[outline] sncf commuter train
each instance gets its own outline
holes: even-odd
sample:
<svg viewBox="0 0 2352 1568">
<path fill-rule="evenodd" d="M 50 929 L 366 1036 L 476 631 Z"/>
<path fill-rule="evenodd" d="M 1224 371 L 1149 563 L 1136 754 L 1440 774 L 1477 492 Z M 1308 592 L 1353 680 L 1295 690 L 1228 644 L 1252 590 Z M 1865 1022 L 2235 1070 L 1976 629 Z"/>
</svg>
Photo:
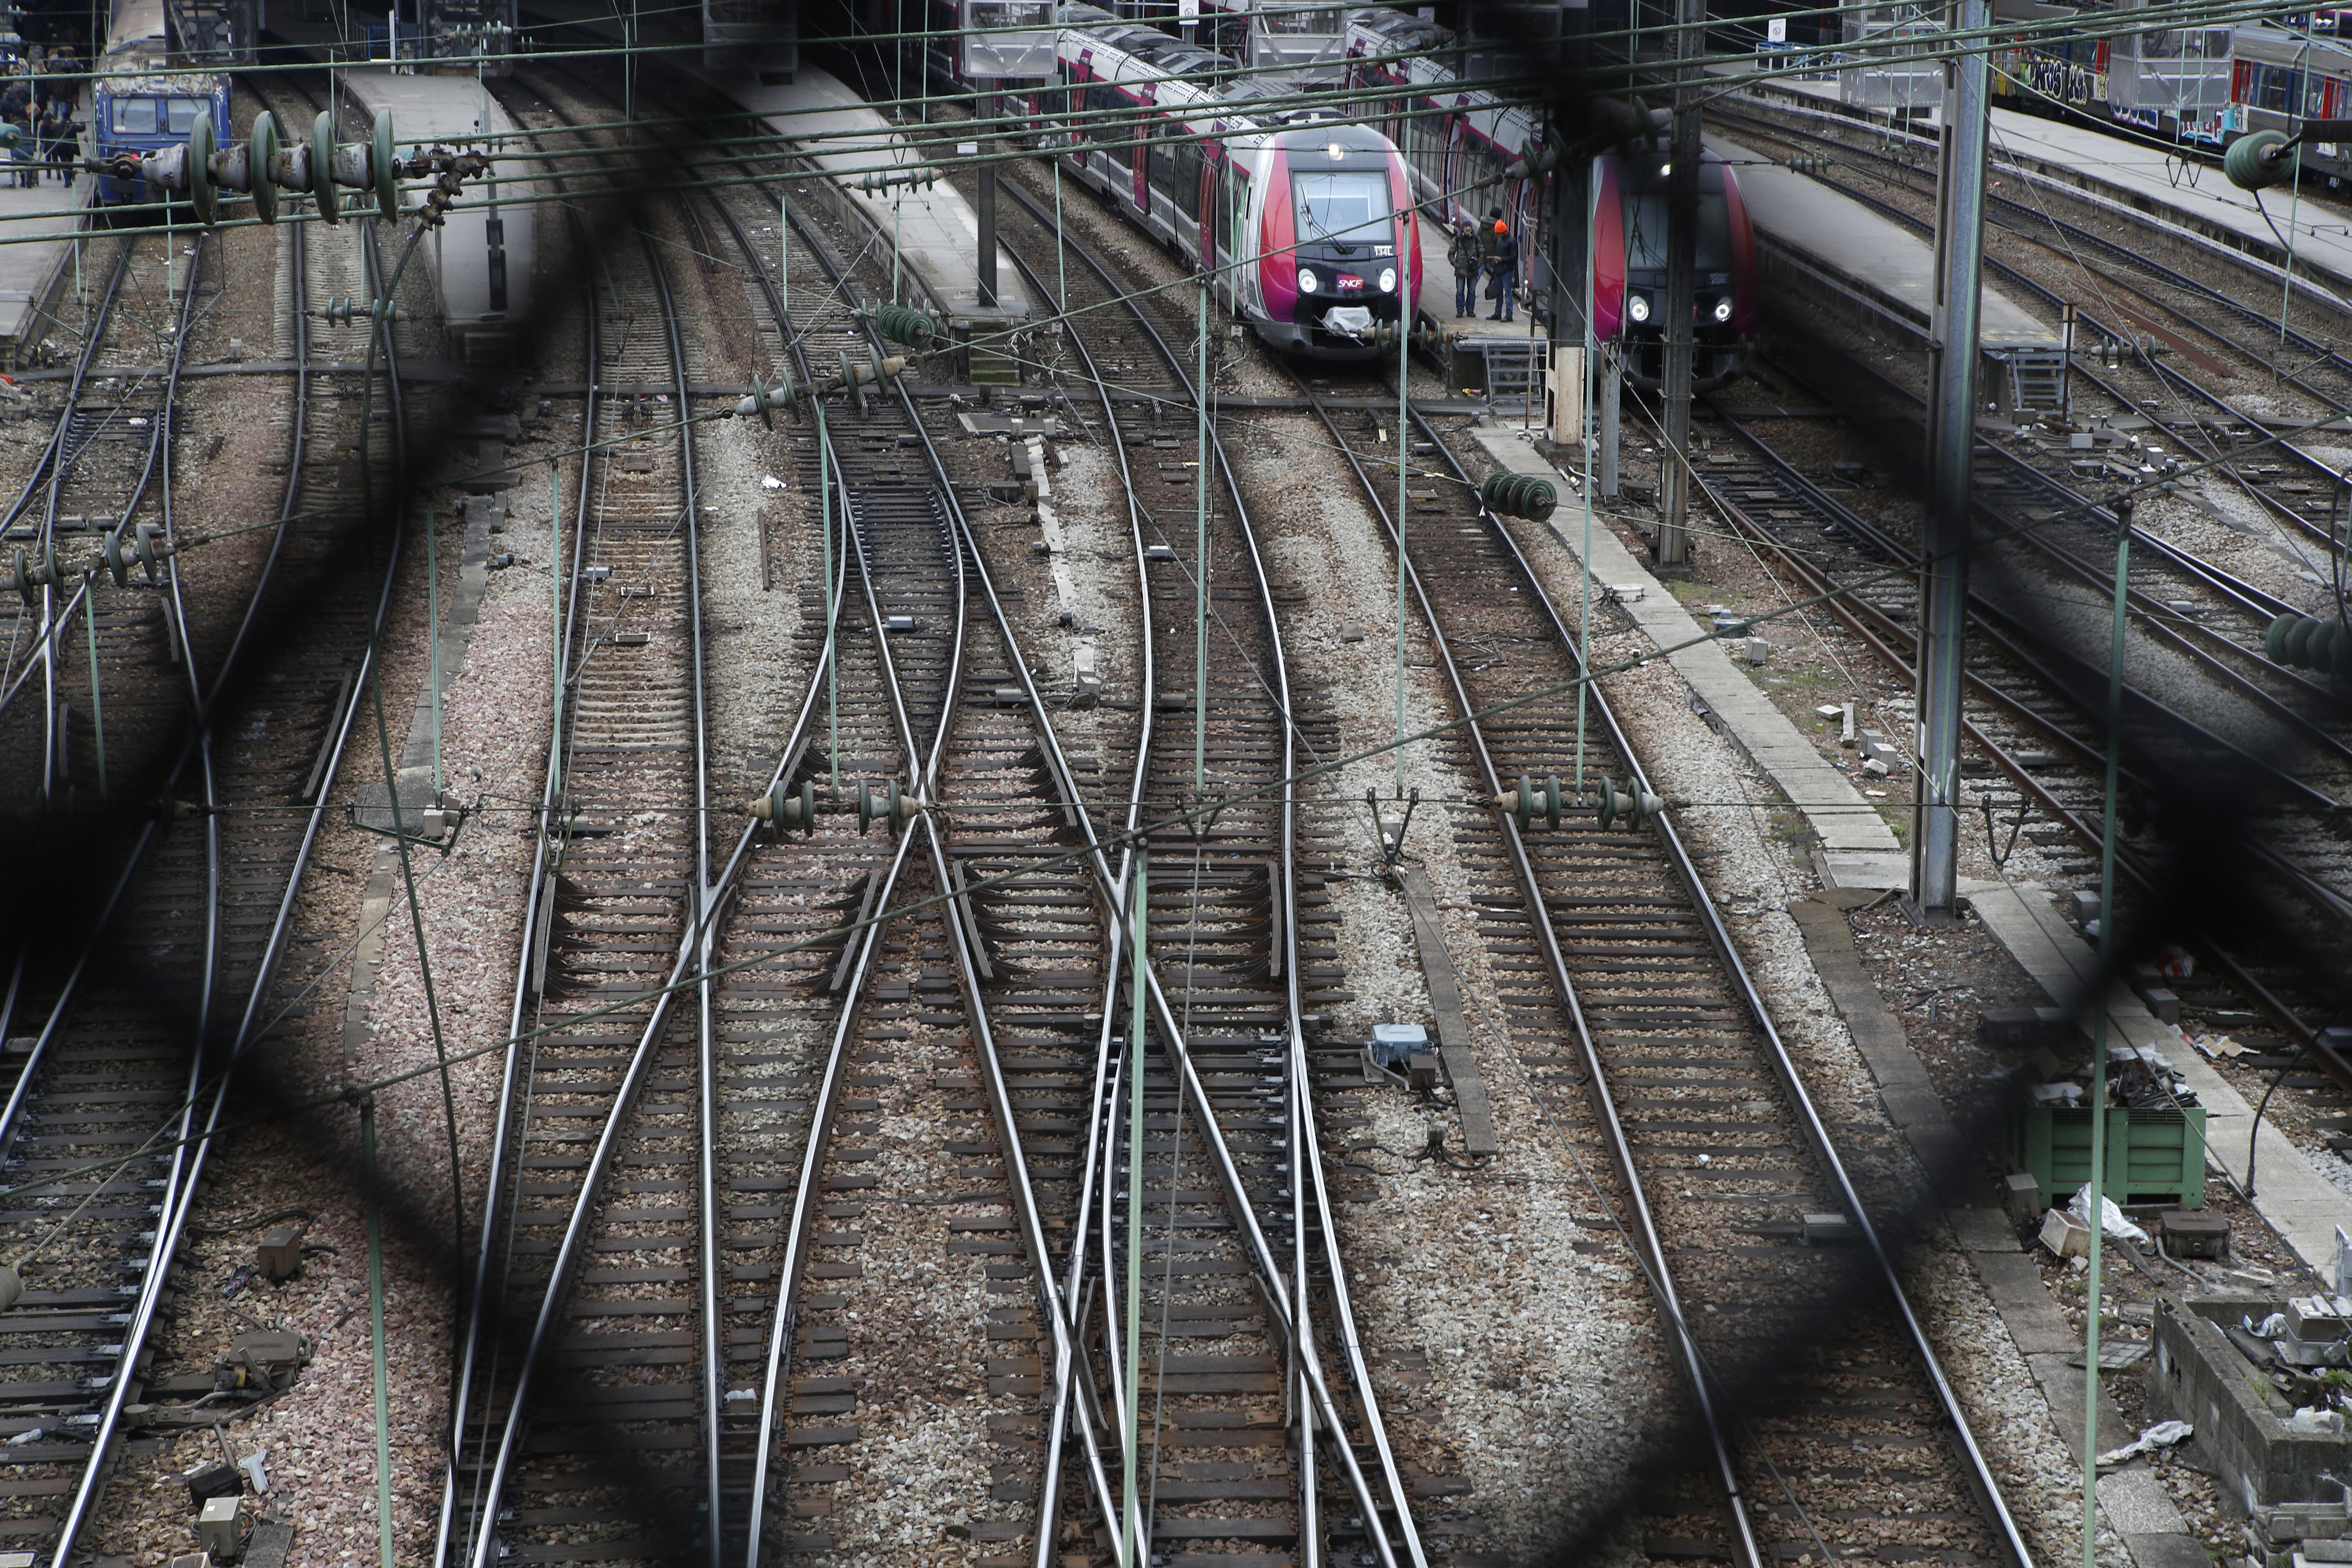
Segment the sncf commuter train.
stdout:
<svg viewBox="0 0 2352 1568">
<path fill-rule="evenodd" d="M 1667 287 L 1667 214 L 1670 158 L 1663 150 L 1605 153 L 1592 160 L 1595 200 L 1593 272 L 1595 341 L 1622 344 L 1628 380 L 1645 388 L 1656 386 L 1663 376 L 1664 321 Z M 1697 241 L 1695 280 L 1695 385 L 1702 391 L 1722 386 L 1738 374 L 1756 332 L 1758 306 L 1753 235 L 1733 172 L 1712 153 L 1704 156 L 1699 172 Z"/>
<path fill-rule="evenodd" d="M 1402 12 L 1357 9 L 1349 13 L 1346 79 L 1356 114 L 1404 146 L 1414 199 L 1448 226 L 1465 218 L 1479 223 L 1498 207 L 1522 236 L 1522 281 L 1531 284 L 1537 245 L 1531 242 L 1543 196 L 1540 174 L 1513 178 L 1511 170 L 1541 136 L 1541 124 L 1528 106 L 1501 102 L 1454 74 L 1453 34 Z M 1662 142 L 1638 137 L 1592 159 L 1589 172 L 1597 202 L 1594 226 L 1595 339 L 1621 346 L 1626 378 L 1644 389 L 1656 386 L 1663 371 L 1668 161 Z M 1733 171 L 1709 154 L 1699 171 L 1696 381 L 1702 390 L 1722 385 L 1739 374 L 1757 330 L 1759 301 L 1753 234 Z"/>
<path fill-rule="evenodd" d="M 230 145 L 230 85 L 226 72 L 181 68 L 185 62 L 170 48 L 163 0 L 127 0 L 119 7 L 101 58 L 98 60 L 86 118 L 93 153 L 99 160 L 147 153 L 184 142 L 196 118 L 211 119 L 216 146 Z M 153 201 L 156 194 L 138 180 L 125 182 L 102 174 L 98 179 L 98 199 L 106 204 Z"/>
<path fill-rule="evenodd" d="M 1347 361 L 1375 356 L 1377 325 L 1400 321 L 1421 284 L 1420 226 L 1400 153 L 1381 133 L 1324 110 L 1249 113 L 1251 98 L 1273 98 L 1276 90 L 1234 77 L 1231 60 L 1087 7 L 1066 5 L 1057 45 L 1058 81 L 1027 97 L 1034 114 L 1056 129 L 1045 138 L 1071 173 L 1185 258 L 1211 268 L 1223 302 L 1270 346 L 1311 357 Z"/>
</svg>

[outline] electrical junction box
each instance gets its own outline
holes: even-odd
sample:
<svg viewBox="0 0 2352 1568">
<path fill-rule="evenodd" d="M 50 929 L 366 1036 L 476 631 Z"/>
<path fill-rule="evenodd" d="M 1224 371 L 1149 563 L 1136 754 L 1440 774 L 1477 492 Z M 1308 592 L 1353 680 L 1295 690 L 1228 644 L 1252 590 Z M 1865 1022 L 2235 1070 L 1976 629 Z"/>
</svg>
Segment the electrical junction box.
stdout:
<svg viewBox="0 0 2352 1568">
<path fill-rule="evenodd" d="M 2158 1226 L 2161 1246 L 2173 1258 L 2220 1260 L 2229 1258 L 2231 1223 L 2227 1217 L 2208 1212 L 2167 1210 L 2159 1217 Z"/>
<path fill-rule="evenodd" d="M 197 1521 L 198 1544 L 213 1558 L 226 1562 L 236 1557 L 242 1540 L 242 1510 L 239 1498 L 230 1496 L 212 1499 L 205 1503 Z"/>
<path fill-rule="evenodd" d="M 1391 1072 L 1402 1070 L 1412 1057 L 1427 1052 L 1428 1037 L 1426 1028 L 1417 1025 L 1383 1024 L 1374 1026 L 1370 1051 L 1376 1064 Z"/>
<path fill-rule="evenodd" d="M 266 1232 L 257 1247 L 256 1265 L 265 1276 L 273 1280 L 285 1280 L 296 1276 L 301 1268 L 301 1230 L 289 1226 Z"/>
</svg>

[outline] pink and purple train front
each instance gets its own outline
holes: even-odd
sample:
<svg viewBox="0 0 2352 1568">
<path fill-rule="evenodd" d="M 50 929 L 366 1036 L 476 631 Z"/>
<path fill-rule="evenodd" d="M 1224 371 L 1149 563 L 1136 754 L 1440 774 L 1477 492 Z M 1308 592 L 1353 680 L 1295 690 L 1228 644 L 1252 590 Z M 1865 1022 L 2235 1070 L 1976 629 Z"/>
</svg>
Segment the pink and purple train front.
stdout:
<svg viewBox="0 0 2352 1568">
<path fill-rule="evenodd" d="M 1597 341 L 1622 345 L 1629 382 L 1654 389 L 1662 376 L 1666 282 L 1669 159 L 1662 150 L 1602 154 L 1595 159 L 1594 326 Z M 1704 156 L 1699 173 L 1697 253 L 1694 287 L 1696 342 L 1695 385 L 1701 391 L 1722 385 L 1738 374 L 1756 333 L 1758 301 L 1754 237 L 1734 173 L 1711 153 Z"/>
<path fill-rule="evenodd" d="M 1255 308 L 1247 311 L 1256 334 L 1276 348 L 1328 359 L 1361 359 L 1386 352 L 1373 342 L 1377 324 L 1397 322 L 1418 297 L 1422 275 L 1418 214 L 1411 202 L 1403 160 L 1386 137 L 1364 125 L 1320 121 L 1273 133 L 1258 152 L 1262 201 L 1254 205 Z"/>
</svg>

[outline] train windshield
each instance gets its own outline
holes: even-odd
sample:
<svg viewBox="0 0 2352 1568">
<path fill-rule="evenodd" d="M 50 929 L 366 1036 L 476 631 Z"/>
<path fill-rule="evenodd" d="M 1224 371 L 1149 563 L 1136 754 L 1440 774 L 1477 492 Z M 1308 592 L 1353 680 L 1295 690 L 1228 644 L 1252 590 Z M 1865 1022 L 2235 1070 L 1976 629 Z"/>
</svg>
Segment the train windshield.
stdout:
<svg viewBox="0 0 2352 1568">
<path fill-rule="evenodd" d="M 141 97 L 114 100 L 112 130 L 131 134 L 166 133 L 176 136 L 187 134 L 195 120 L 208 113 L 211 107 L 207 100 L 178 97 L 164 99 Z"/>
<path fill-rule="evenodd" d="M 1623 199 L 1626 265 L 1631 271 L 1664 270 L 1668 246 L 1668 197 L 1663 193 L 1652 195 L 1629 195 Z M 1697 270 L 1703 273 L 1728 271 L 1732 264 L 1727 201 L 1720 195 L 1702 195 L 1698 202 Z"/>
<path fill-rule="evenodd" d="M 1388 181 L 1381 172 L 1299 173 L 1294 178 L 1302 241 L 1330 241 L 1350 244 L 1388 244 L 1391 239 Z"/>
</svg>

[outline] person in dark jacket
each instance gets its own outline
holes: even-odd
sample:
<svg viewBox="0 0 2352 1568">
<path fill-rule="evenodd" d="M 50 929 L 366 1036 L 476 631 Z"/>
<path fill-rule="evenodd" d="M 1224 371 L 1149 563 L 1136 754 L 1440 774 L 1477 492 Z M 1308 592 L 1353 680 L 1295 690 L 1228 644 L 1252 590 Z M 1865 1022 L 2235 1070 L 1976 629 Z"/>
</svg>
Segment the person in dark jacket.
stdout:
<svg viewBox="0 0 2352 1568">
<path fill-rule="evenodd" d="M 1490 320 L 1507 322 L 1515 320 L 1515 300 L 1519 261 L 1519 246 L 1517 238 L 1508 223 L 1498 215 L 1492 223 L 1493 249 L 1489 264 L 1488 293 L 1496 301 L 1496 310 Z"/>
<path fill-rule="evenodd" d="M 0 89 L 0 122 L 16 131 L 17 142 L 10 156 L 14 177 L 9 183 L 19 187 L 38 184 L 37 147 L 36 140 L 38 134 L 32 102 L 32 84 L 28 76 L 12 74 L 5 89 Z"/>
<path fill-rule="evenodd" d="M 51 97 L 39 121 L 45 160 L 55 168 L 65 186 L 69 189 L 74 186 L 76 171 L 74 162 L 77 147 L 71 111 L 61 98 Z"/>
<path fill-rule="evenodd" d="M 1454 271 L 1456 284 L 1456 317 L 1475 317 L 1476 313 L 1476 288 L 1486 264 L 1476 227 L 1469 218 L 1458 222 L 1449 243 L 1448 260 Z"/>
</svg>

